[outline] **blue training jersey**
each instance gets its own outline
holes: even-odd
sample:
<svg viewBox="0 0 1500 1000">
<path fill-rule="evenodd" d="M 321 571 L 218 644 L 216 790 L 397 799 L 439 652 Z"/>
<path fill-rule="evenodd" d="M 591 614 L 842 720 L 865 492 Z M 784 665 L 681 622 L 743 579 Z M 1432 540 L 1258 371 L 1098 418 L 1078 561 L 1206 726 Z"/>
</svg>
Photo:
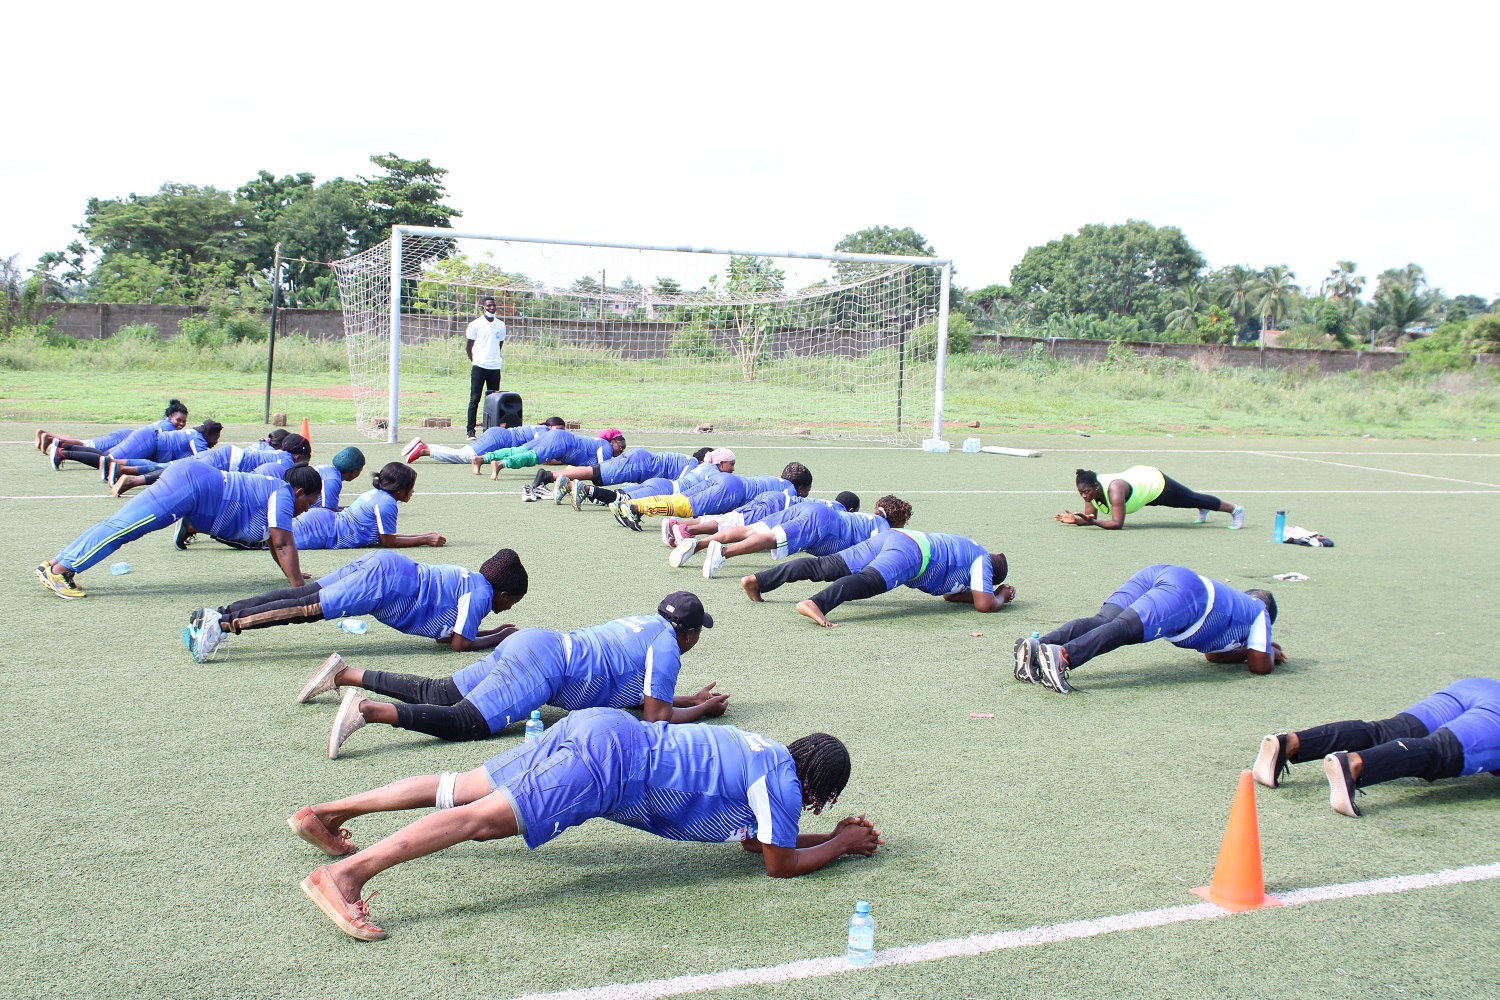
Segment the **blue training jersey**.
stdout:
<svg viewBox="0 0 1500 1000">
<path fill-rule="evenodd" d="M 210 450 L 205 438 L 196 428 L 179 431 L 175 430 L 157 433 L 153 461 L 168 462 L 193 456 Z"/>
<path fill-rule="evenodd" d="M 192 460 L 204 463 L 221 471 L 251 473 L 266 461 L 272 452 L 253 446 L 230 445 L 199 452 L 191 456 Z"/>
<path fill-rule="evenodd" d="M 820 504 L 816 508 L 819 512 L 817 523 L 822 537 L 817 555 L 829 555 L 858 544 L 883 531 L 889 530 L 889 526 L 884 517 L 858 512 L 847 512 L 841 505 L 834 503 L 825 511 Z"/>
<path fill-rule="evenodd" d="M 338 548 L 354 548 L 378 545 L 380 534 L 396 534 L 399 503 L 392 494 L 384 490 L 372 488 L 336 515 Z"/>
<path fill-rule="evenodd" d="M 704 462 L 688 468 L 678 475 L 674 484 L 678 493 L 686 493 L 692 488 L 713 477 L 724 474 L 717 465 Z"/>
<path fill-rule="evenodd" d="M 789 492 L 796 496 L 796 488 L 789 482 L 778 476 L 740 476 L 745 485 L 747 497 L 755 497 L 764 492 L 775 491 Z"/>
<path fill-rule="evenodd" d="M 566 709 L 602 706 L 622 708 L 643 706 L 646 695 L 671 704 L 681 663 L 675 628 L 658 613 L 619 619 L 569 633 L 565 637 L 567 660 L 563 683 L 551 703 Z"/>
<path fill-rule="evenodd" d="M 252 470 L 253 474 L 271 476 L 279 478 L 296 464 L 295 457 L 289 452 L 278 450 L 265 458 L 262 463 Z"/>
<path fill-rule="evenodd" d="M 530 424 L 517 427 L 494 427 L 483 430 L 470 446 L 476 455 L 483 455 L 489 452 L 505 448 L 522 446 L 536 438 L 548 429 L 543 424 Z"/>
<path fill-rule="evenodd" d="M 333 509 L 338 507 L 344 482 L 342 471 L 330 464 L 315 467 L 323 482 L 319 498 L 312 506 Z"/>
<path fill-rule="evenodd" d="M 651 479 L 674 479 L 697 463 L 692 456 L 678 453 L 662 452 L 652 452 L 645 449 L 631 449 L 617 457 L 607 459 L 600 465 L 600 478 L 604 485 L 644 482 Z"/>
<path fill-rule="evenodd" d="M 1226 652 L 1246 648 L 1266 653 L 1271 651 L 1271 625 L 1268 608 L 1262 601 L 1219 581 L 1201 577 L 1208 590 L 1207 608 L 1197 622 L 1187 630 L 1175 637 L 1167 637 L 1174 645 L 1204 653 Z"/>
<path fill-rule="evenodd" d="M 732 726 L 697 723 L 677 725 L 661 722 L 642 724 L 643 788 L 605 818 L 670 839 L 706 842 L 733 842 L 751 838 L 783 848 L 795 848 L 803 805 L 802 786 L 789 751 L 781 744 Z"/>
<path fill-rule="evenodd" d="M 924 533 L 929 545 L 930 554 L 926 570 L 905 585 L 937 597 L 969 591 L 993 592 L 993 564 L 989 555 L 982 545 L 968 538 L 952 534 L 931 532 Z"/>
<path fill-rule="evenodd" d="M 493 606 L 493 590 L 488 580 L 479 573 L 456 565 L 419 563 L 394 551 L 382 550 L 357 559 L 365 585 L 381 597 L 371 615 L 383 623 L 404 633 L 439 639 L 454 633 L 474 641 L 481 623 Z"/>
<path fill-rule="evenodd" d="M 268 540 L 270 528 L 292 531 L 295 514 L 294 494 L 290 486 L 280 479 L 250 474 L 222 472 L 223 488 L 216 504 L 208 497 L 201 497 L 187 518 L 194 527 L 215 537 L 248 542 L 262 542 Z"/>
</svg>

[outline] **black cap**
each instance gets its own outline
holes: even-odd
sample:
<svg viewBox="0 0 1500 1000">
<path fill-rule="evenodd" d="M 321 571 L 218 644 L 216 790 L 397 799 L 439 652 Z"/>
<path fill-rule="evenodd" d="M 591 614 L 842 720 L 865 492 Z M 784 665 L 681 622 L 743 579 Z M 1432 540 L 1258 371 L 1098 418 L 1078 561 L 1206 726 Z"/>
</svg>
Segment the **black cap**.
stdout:
<svg viewBox="0 0 1500 1000">
<path fill-rule="evenodd" d="M 689 630 L 713 627 L 713 618 L 705 610 L 699 598 L 691 592 L 679 591 L 670 594 L 662 600 L 657 609 L 658 613 L 676 626 Z"/>
</svg>

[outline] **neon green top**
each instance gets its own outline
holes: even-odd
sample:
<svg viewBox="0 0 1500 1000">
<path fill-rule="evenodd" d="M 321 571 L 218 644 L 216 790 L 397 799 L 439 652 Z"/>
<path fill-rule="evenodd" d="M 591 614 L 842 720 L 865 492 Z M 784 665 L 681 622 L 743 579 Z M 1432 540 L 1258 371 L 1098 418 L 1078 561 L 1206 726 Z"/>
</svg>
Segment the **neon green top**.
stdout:
<svg viewBox="0 0 1500 1000">
<path fill-rule="evenodd" d="M 931 554 L 931 544 L 925 533 L 902 528 L 893 529 L 909 537 L 918 545 L 921 555 L 921 564 L 917 576 L 921 575 L 928 567 Z"/>
<path fill-rule="evenodd" d="M 1111 513 L 1107 498 L 1110 484 L 1118 479 L 1125 482 L 1132 488 L 1125 504 L 1125 514 L 1133 514 L 1159 497 L 1165 489 L 1165 476 L 1159 469 L 1147 466 L 1134 466 L 1121 473 L 1098 476 L 1106 498 L 1104 501 L 1095 500 L 1091 502 L 1099 512 L 1107 515 Z"/>
</svg>

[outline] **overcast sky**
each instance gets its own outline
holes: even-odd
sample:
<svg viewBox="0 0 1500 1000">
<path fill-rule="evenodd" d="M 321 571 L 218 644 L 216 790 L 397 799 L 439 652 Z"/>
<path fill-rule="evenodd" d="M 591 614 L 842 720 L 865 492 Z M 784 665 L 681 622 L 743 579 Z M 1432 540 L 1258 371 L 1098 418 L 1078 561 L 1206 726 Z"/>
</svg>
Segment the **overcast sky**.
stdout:
<svg viewBox="0 0 1500 1000">
<path fill-rule="evenodd" d="M 500 234 L 776 250 L 828 250 L 844 234 L 872 225 L 913 226 L 956 264 L 961 285 L 1003 283 L 1026 249 L 1091 223 L 1140 219 L 1181 228 L 1213 265 L 1289 263 L 1303 284 L 1314 286 L 1336 259 L 1354 259 L 1367 276 L 1414 260 L 1444 292 L 1500 296 L 1500 111 L 1493 67 L 1500 3 L 1163 3 L 892 4 L 860 3 L 445 3 L 24 5 L 7 13 L 3 79 L 8 119 L 0 154 L 0 256 L 34 257 L 71 241 L 88 197 L 149 193 L 167 180 L 234 188 L 262 169 L 328 176 L 370 174 L 369 154 L 389 151 L 449 168 L 447 202 L 463 210 L 463 229 Z"/>
</svg>

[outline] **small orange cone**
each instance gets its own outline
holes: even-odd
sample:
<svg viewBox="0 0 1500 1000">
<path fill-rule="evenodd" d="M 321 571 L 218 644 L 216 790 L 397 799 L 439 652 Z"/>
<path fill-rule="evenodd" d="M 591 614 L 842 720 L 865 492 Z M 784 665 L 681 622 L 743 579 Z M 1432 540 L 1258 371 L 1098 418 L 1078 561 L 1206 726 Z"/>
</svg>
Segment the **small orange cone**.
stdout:
<svg viewBox="0 0 1500 1000">
<path fill-rule="evenodd" d="M 301 424 L 300 433 L 302 437 L 311 443 L 309 419 L 304 417 Z"/>
<path fill-rule="evenodd" d="M 1209 886 L 1191 889 L 1193 893 L 1224 909 L 1234 912 L 1285 905 L 1265 892 L 1252 771 L 1246 770 L 1241 774 L 1228 819 L 1212 881 Z"/>
</svg>

